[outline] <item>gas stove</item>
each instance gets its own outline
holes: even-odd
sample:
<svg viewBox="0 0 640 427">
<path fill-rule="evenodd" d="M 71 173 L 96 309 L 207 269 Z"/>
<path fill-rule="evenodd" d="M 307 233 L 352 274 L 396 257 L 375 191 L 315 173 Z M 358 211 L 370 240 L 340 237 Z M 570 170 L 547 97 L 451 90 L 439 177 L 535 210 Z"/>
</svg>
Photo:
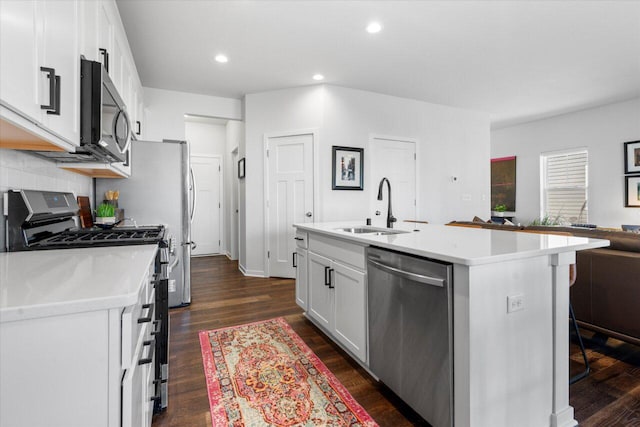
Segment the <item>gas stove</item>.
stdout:
<svg viewBox="0 0 640 427">
<path fill-rule="evenodd" d="M 75 248 L 131 245 L 158 244 L 167 239 L 165 226 L 160 225 L 133 227 L 125 227 L 80 229 L 76 227 L 78 206 L 73 193 L 67 193 L 25 190 L 7 192 L 7 199 L 5 203 L 7 219 L 7 251 Z"/>
</svg>

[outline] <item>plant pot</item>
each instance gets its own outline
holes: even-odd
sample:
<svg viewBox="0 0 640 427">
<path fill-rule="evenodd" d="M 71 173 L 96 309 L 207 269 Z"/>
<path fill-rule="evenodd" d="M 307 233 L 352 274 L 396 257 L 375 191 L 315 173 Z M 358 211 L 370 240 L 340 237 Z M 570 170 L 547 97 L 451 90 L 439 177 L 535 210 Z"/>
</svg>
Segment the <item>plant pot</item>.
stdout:
<svg viewBox="0 0 640 427">
<path fill-rule="evenodd" d="M 115 215 L 110 217 L 96 217 L 95 223 L 97 224 L 110 225 L 114 224 L 116 221 Z"/>
</svg>

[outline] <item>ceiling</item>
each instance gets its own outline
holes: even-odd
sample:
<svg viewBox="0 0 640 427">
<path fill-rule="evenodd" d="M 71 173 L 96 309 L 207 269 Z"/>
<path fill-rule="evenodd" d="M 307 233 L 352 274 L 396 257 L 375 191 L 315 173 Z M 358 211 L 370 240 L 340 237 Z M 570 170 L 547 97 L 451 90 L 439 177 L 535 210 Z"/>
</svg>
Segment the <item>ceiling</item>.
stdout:
<svg viewBox="0 0 640 427">
<path fill-rule="evenodd" d="M 148 87 L 235 98 L 251 93 L 316 84 L 311 75 L 318 73 L 325 75 L 325 83 L 491 113 L 492 127 L 501 127 L 633 98 L 640 96 L 640 1 L 307 1 L 117 0 L 118 5 L 142 83 Z M 364 29 L 371 20 L 378 20 L 383 26 L 381 33 L 369 34 Z M 227 64 L 217 63 L 213 57 L 222 52 L 230 58 Z"/>
</svg>

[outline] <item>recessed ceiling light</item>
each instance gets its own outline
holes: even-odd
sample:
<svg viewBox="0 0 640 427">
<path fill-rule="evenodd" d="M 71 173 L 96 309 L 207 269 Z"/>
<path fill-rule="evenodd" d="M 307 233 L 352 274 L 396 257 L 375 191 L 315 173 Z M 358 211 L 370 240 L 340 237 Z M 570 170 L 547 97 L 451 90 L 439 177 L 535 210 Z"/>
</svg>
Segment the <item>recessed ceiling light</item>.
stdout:
<svg viewBox="0 0 640 427">
<path fill-rule="evenodd" d="M 319 81 L 324 80 L 324 76 L 321 74 L 314 74 L 312 78 L 317 81 Z"/>
<path fill-rule="evenodd" d="M 382 25 L 379 23 L 374 21 L 374 22 L 369 23 L 366 28 L 366 30 L 367 32 L 372 34 L 380 32 L 382 29 Z"/>
<path fill-rule="evenodd" d="M 215 60 L 220 63 L 226 63 L 228 62 L 228 58 L 227 56 L 222 54 L 219 54 L 215 56 Z"/>
</svg>

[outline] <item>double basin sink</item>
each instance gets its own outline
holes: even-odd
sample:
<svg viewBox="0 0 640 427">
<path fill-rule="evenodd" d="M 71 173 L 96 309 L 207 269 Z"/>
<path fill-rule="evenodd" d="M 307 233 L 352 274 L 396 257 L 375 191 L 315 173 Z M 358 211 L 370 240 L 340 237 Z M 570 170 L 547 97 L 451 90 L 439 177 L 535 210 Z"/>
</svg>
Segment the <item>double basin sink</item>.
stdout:
<svg viewBox="0 0 640 427">
<path fill-rule="evenodd" d="M 377 236 L 384 235 L 388 235 L 401 234 L 408 233 L 408 231 L 400 230 L 396 230 L 384 228 L 380 228 L 367 226 L 358 226 L 354 227 L 337 228 L 336 230 L 354 234 L 358 234 L 377 235 Z"/>
</svg>

